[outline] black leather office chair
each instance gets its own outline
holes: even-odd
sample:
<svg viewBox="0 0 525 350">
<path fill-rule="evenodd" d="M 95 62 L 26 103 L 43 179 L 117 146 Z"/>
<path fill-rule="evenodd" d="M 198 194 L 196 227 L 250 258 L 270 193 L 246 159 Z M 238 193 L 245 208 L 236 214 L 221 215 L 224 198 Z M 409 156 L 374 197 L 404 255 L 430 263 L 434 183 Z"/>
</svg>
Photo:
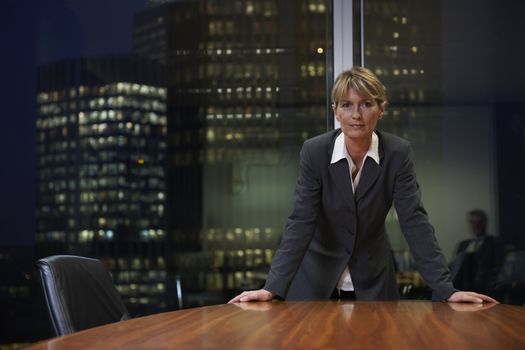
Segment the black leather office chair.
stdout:
<svg viewBox="0 0 525 350">
<path fill-rule="evenodd" d="M 496 287 L 501 295 L 501 301 L 505 303 L 516 305 L 521 305 L 525 306 L 525 250 L 520 250 L 516 251 L 510 251 L 506 253 L 502 267 L 499 272 L 496 282 Z"/>
<path fill-rule="evenodd" d="M 102 263 L 98 260 L 84 257 L 67 255 L 57 255 L 38 260 L 37 265 L 41 277 L 45 298 L 52 323 L 57 335 L 62 336 L 73 332 L 122 320 L 129 319 L 129 314 L 119 294 L 114 285 L 109 273 Z"/>
</svg>

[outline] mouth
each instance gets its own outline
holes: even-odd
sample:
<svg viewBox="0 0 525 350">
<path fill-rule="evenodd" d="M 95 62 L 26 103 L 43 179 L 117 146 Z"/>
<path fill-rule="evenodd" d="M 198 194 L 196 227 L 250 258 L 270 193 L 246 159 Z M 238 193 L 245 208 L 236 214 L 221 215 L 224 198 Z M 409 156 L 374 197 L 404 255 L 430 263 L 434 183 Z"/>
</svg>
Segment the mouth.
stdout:
<svg viewBox="0 0 525 350">
<path fill-rule="evenodd" d="M 351 128 L 362 128 L 366 125 L 360 124 L 353 124 L 349 125 Z"/>
</svg>

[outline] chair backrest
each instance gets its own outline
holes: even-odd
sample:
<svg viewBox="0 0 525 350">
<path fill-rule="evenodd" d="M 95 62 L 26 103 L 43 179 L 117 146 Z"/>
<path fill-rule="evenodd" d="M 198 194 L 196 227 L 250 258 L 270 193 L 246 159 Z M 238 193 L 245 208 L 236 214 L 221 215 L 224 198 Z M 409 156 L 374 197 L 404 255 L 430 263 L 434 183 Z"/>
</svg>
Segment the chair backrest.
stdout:
<svg viewBox="0 0 525 350">
<path fill-rule="evenodd" d="M 119 294 L 114 285 L 110 275 L 105 267 L 99 260 L 83 257 L 67 255 L 57 255 L 38 260 L 37 265 L 41 277 L 45 298 L 52 323 L 57 335 L 62 336 L 77 331 L 122 320 L 129 319 L 129 314 Z"/>
<path fill-rule="evenodd" d="M 508 252 L 505 256 L 503 265 L 499 272 L 498 278 L 500 283 L 511 284 L 525 284 L 525 250 L 519 250 L 517 251 L 512 251 Z"/>
</svg>

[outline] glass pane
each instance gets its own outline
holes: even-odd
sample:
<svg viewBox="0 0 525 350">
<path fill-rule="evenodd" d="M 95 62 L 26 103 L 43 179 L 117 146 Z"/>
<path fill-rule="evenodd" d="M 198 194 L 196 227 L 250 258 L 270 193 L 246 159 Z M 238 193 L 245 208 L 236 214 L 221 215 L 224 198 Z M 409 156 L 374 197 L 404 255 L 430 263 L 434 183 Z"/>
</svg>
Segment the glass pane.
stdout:
<svg viewBox="0 0 525 350">
<path fill-rule="evenodd" d="M 222 302 L 241 289 L 258 287 L 263 283 L 275 249 L 283 231 L 285 220 L 291 209 L 293 188 L 297 175 L 299 150 L 303 141 L 326 130 L 326 50 L 331 46 L 327 42 L 327 18 L 331 18 L 328 1 L 204 1 L 163 6 L 167 33 L 168 119 L 168 235 L 171 240 L 170 251 L 190 305 Z M 159 18 L 150 18 L 146 12 L 139 17 L 140 27 L 148 28 Z M 148 47 L 137 47 L 137 51 L 148 54 Z"/>
<path fill-rule="evenodd" d="M 40 64 L 38 72 L 37 129 L 38 194 L 37 199 L 37 256 L 63 253 L 92 256 L 102 259 L 111 270 L 118 289 L 132 313 L 148 313 L 177 307 L 177 283 L 181 283 L 185 306 L 223 303 L 241 289 L 257 287 L 263 283 L 292 205 L 293 189 L 298 173 L 298 154 L 303 141 L 327 130 L 327 71 L 331 71 L 330 51 L 331 2 L 326 0 L 265 1 L 202 0 L 198 1 L 149 1 L 133 13 L 131 52 L 122 54 L 102 53 Z"/>
<path fill-rule="evenodd" d="M 523 56 L 524 46 L 515 29 L 509 24 L 519 20 L 519 6 L 510 0 L 493 8 L 489 5 L 478 6 L 477 2 L 436 1 L 430 2 L 407 0 L 392 2 L 368 0 L 364 2 L 364 64 L 378 75 L 385 85 L 389 96 L 388 112 L 377 127 L 408 139 L 412 142 L 416 170 L 423 194 L 423 201 L 436 230 L 436 235 L 447 259 L 451 262 L 459 242 L 472 237 L 466 218 L 469 211 L 478 207 L 488 214 L 488 234 L 501 236 L 508 249 L 524 249 L 523 244 L 512 227 L 521 227 L 516 210 L 523 205 L 517 200 L 525 191 L 517 174 L 523 174 L 523 161 L 525 151 L 523 147 L 525 118 L 519 110 L 523 103 L 521 84 L 523 77 L 521 66 L 514 58 Z M 394 210 L 389 215 L 387 226 L 400 268 L 403 272 L 413 270 L 406 244 L 399 229 Z M 512 161 L 513 172 L 502 165 Z M 517 152 L 515 157 L 509 158 L 509 152 Z M 513 51 L 512 55 L 504 57 L 509 50 Z M 493 281 L 501 277 L 492 274 Z M 514 184 L 511 190 L 507 183 Z M 504 190 L 496 193 L 497 188 Z"/>
<path fill-rule="evenodd" d="M 446 132 L 444 122 L 443 93 L 441 83 L 442 71 L 441 56 L 442 52 L 440 16 L 440 2 L 424 3 L 406 0 L 393 3 L 374 1 L 365 1 L 364 14 L 364 64 L 378 75 L 387 89 L 389 104 L 384 118 L 380 121 L 379 128 L 410 140 L 414 151 L 414 159 L 419 182 L 422 186 L 424 203 L 436 228 L 442 248 L 449 256 L 453 241 L 441 238 L 448 224 L 446 200 L 447 182 L 447 160 L 444 153 L 444 136 Z M 387 218 L 387 226 L 394 250 L 401 255 L 407 247 L 399 228 L 394 209 Z"/>
</svg>

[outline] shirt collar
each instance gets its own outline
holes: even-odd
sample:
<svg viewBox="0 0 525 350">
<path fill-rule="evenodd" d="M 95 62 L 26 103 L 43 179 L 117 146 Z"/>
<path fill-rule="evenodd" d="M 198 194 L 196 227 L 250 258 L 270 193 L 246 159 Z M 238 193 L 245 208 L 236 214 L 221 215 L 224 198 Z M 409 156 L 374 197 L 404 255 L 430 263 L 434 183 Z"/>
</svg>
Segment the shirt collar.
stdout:
<svg viewBox="0 0 525 350">
<path fill-rule="evenodd" d="M 331 159 L 331 164 L 335 163 L 340 160 L 344 158 L 349 160 L 349 162 L 352 162 L 351 158 L 348 154 L 344 141 L 344 133 L 341 132 L 337 137 L 335 141 Z M 372 158 L 378 165 L 380 164 L 379 149 L 379 140 L 375 130 L 372 135 L 372 140 L 369 149 L 365 155 L 364 159 L 368 157 Z"/>
</svg>

